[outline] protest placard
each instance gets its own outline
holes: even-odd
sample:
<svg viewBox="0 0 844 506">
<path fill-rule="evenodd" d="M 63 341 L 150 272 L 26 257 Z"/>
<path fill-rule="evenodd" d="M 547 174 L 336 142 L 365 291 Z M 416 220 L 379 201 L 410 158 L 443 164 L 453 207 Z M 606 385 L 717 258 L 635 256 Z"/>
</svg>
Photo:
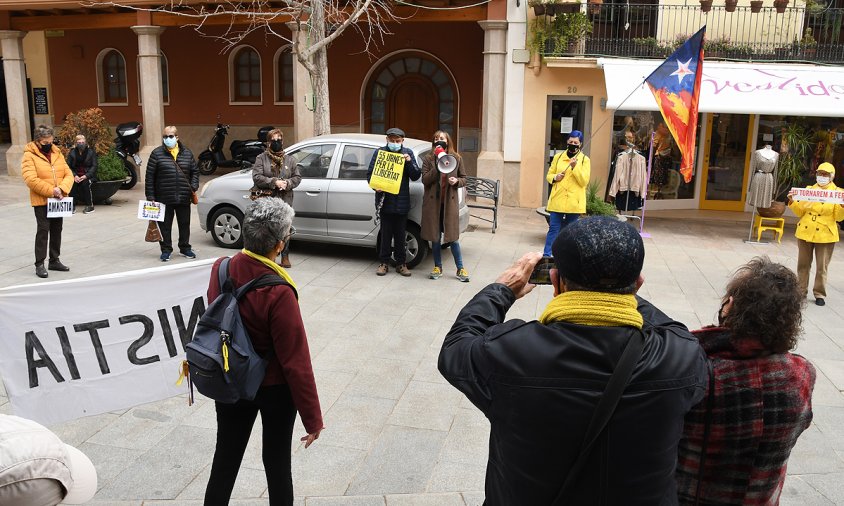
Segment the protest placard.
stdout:
<svg viewBox="0 0 844 506">
<path fill-rule="evenodd" d="M 160 221 L 158 222 L 164 221 L 165 208 L 165 204 L 153 201 L 140 200 L 138 207 L 138 219 L 145 220 Z"/>
<path fill-rule="evenodd" d="M 380 149 L 377 153 L 372 175 L 369 184 L 371 188 L 393 194 L 399 194 L 405 161 L 404 155 L 399 152 L 392 152 Z"/>
<path fill-rule="evenodd" d="M 844 191 L 839 189 L 831 190 L 812 188 L 792 188 L 793 191 L 792 200 L 797 201 L 804 201 L 830 203 L 840 204 L 844 204 Z"/>
<path fill-rule="evenodd" d="M 73 197 L 65 197 L 61 199 L 51 198 L 47 198 L 47 218 L 63 218 L 72 216 L 73 212 Z"/>
</svg>

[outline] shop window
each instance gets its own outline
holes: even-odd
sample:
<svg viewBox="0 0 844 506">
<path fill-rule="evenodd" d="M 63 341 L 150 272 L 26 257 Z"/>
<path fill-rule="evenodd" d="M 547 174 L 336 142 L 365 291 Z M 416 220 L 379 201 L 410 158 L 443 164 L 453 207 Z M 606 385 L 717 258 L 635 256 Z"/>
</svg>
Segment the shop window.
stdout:
<svg viewBox="0 0 844 506">
<path fill-rule="evenodd" d="M 164 105 L 169 105 L 169 68 L 166 56 L 163 52 L 160 52 L 161 77 L 162 83 L 162 99 Z M 138 58 L 136 68 L 137 66 L 138 73 L 139 105 L 142 105 L 143 96 L 142 96 L 141 80 L 143 77 L 140 70 L 140 58 Z"/>
<path fill-rule="evenodd" d="M 294 87 L 293 74 L 294 56 L 291 50 L 291 46 L 288 45 L 281 48 L 276 52 L 275 59 L 275 103 L 289 103 L 294 101 Z"/>
<path fill-rule="evenodd" d="M 261 89 L 261 58 L 255 49 L 249 46 L 242 46 L 232 51 L 230 58 L 230 99 L 232 103 L 253 104 L 260 104 L 262 100 Z"/>
<path fill-rule="evenodd" d="M 107 48 L 100 52 L 97 58 L 96 65 L 96 69 L 98 77 L 98 97 L 100 105 L 128 105 L 127 90 L 126 66 L 124 57 L 118 50 L 111 48 Z"/>
</svg>

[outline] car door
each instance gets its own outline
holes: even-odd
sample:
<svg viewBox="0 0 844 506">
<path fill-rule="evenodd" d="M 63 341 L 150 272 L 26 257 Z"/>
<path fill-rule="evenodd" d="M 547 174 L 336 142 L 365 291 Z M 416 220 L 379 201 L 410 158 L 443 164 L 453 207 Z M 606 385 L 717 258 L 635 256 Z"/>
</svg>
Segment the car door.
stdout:
<svg viewBox="0 0 844 506">
<path fill-rule="evenodd" d="M 375 193 L 369 186 L 366 176 L 371 159 L 377 148 L 360 144 L 347 143 L 343 145 L 336 178 L 332 179 L 330 183 L 330 196 L 327 202 L 327 227 L 329 236 L 357 239 L 362 239 L 372 234 L 375 241 L 373 232 L 377 229 L 374 222 L 375 212 Z"/>
<path fill-rule="evenodd" d="M 337 147 L 337 143 L 322 143 L 303 146 L 286 154 L 294 158 L 302 178 L 301 182 L 294 192 L 294 201 L 293 206 L 296 212 L 294 224 L 298 236 L 325 236 L 327 232 L 326 219 L 326 205 L 329 186 L 329 176 L 331 167 Z"/>
</svg>

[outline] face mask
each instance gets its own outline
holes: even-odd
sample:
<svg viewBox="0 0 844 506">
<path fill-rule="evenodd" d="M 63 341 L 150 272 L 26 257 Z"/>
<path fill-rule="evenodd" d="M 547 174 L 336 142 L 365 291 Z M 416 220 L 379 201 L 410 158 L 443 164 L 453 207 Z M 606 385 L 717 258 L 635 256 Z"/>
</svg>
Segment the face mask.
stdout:
<svg viewBox="0 0 844 506">
<path fill-rule="evenodd" d="M 280 140 L 275 140 L 271 141 L 270 146 L 271 151 L 276 152 L 281 152 L 283 148 L 283 142 Z"/>
<path fill-rule="evenodd" d="M 579 146 L 568 145 L 567 148 L 567 154 L 570 158 L 571 157 L 575 156 L 579 151 L 580 150 Z"/>
<path fill-rule="evenodd" d="M 825 176 L 817 176 L 816 180 L 818 185 L 823 186 L 825 186 L 829 184 L 830 180 L 830 178 Z"/>
<path fill-rule="evenodd" d="M 51 152 L 52 148 L 52 143 L 49 143 L 45 144 L 40 144 L 39 147 L 40 151 L 45 154 Z"/>
<path fill-rule="evenodd" d="M 77 148 L 79 151 L 83 151 L 86 147 L 86 143 L 77 143 Z"/>
<path fill-rule="evenodd" d="M 435 148 L 438 146 L 442 148 L 443 150 L 447 150 L 448 145 L 447 144 L 445 141 L 437 141 L 433 143 L 433 147 Z"/>
<path fill-rule="evenodd" d="M 400 143 L 388 142 L 387 146 L 390 151 L 397 152 L 401 150 L 402 144 Z"/>
<path fill-rule="evenodd" d="M 177 139 L 174 137 L 165 137 L 164 139 L 163 137 L 163 142 L 166 147 L 171 149 L 177 145 Z"/>
</svg>

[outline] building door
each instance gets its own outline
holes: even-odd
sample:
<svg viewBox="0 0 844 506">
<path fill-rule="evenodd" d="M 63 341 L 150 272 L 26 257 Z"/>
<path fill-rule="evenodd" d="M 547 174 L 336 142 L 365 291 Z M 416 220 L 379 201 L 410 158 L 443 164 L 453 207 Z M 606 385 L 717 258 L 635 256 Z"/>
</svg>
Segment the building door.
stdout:
<svg viewBox="0 0 844 506">
<path fill-rule="evenodd" d="M 387 119 L 386 124 L 390 126 L 396 126 L 404 130 L 407 137 L 426 140 L 430 138 L 437 129 L 437 110 L 431 106 L 420 106 L 420 104 L 436 104 L 438 100 L 437 92 L 429 80 L 424 79 L 417 75 L 406 75 L 389 88 L 386 113 Z"/>
<path fill-rule="evenodd" d="M 701 197 L 700 208 L 705 209 L 733 211 L 743 211 L 747 185 L 747 171 L 753 146 L 752 131 L 753 119 L 752 115 L 713 113 L 708 116 L 705 134 L 705 155 L 703 160 Z"/>
<path fill-rule="evenodd" d="M 585 131 L 585 126 L 591 119 L 588 115 L 590 104 L 587 99 L 561 100 L 550 98 L 549 103 L 548 131 L 547 138 L 548 153 L 546 165 L 542 174 L 543 194 L 543 203 L 546 204 L 550 193 L 551 185 L 545 180 L 545 176 L 555 155 L 565 150 L 570 132 L 574 130 L 582 131 L 586 137 L 584 141 L 589 138 Z M 588 145 L 585 152 L 588 156 Z"/>
</svg>

